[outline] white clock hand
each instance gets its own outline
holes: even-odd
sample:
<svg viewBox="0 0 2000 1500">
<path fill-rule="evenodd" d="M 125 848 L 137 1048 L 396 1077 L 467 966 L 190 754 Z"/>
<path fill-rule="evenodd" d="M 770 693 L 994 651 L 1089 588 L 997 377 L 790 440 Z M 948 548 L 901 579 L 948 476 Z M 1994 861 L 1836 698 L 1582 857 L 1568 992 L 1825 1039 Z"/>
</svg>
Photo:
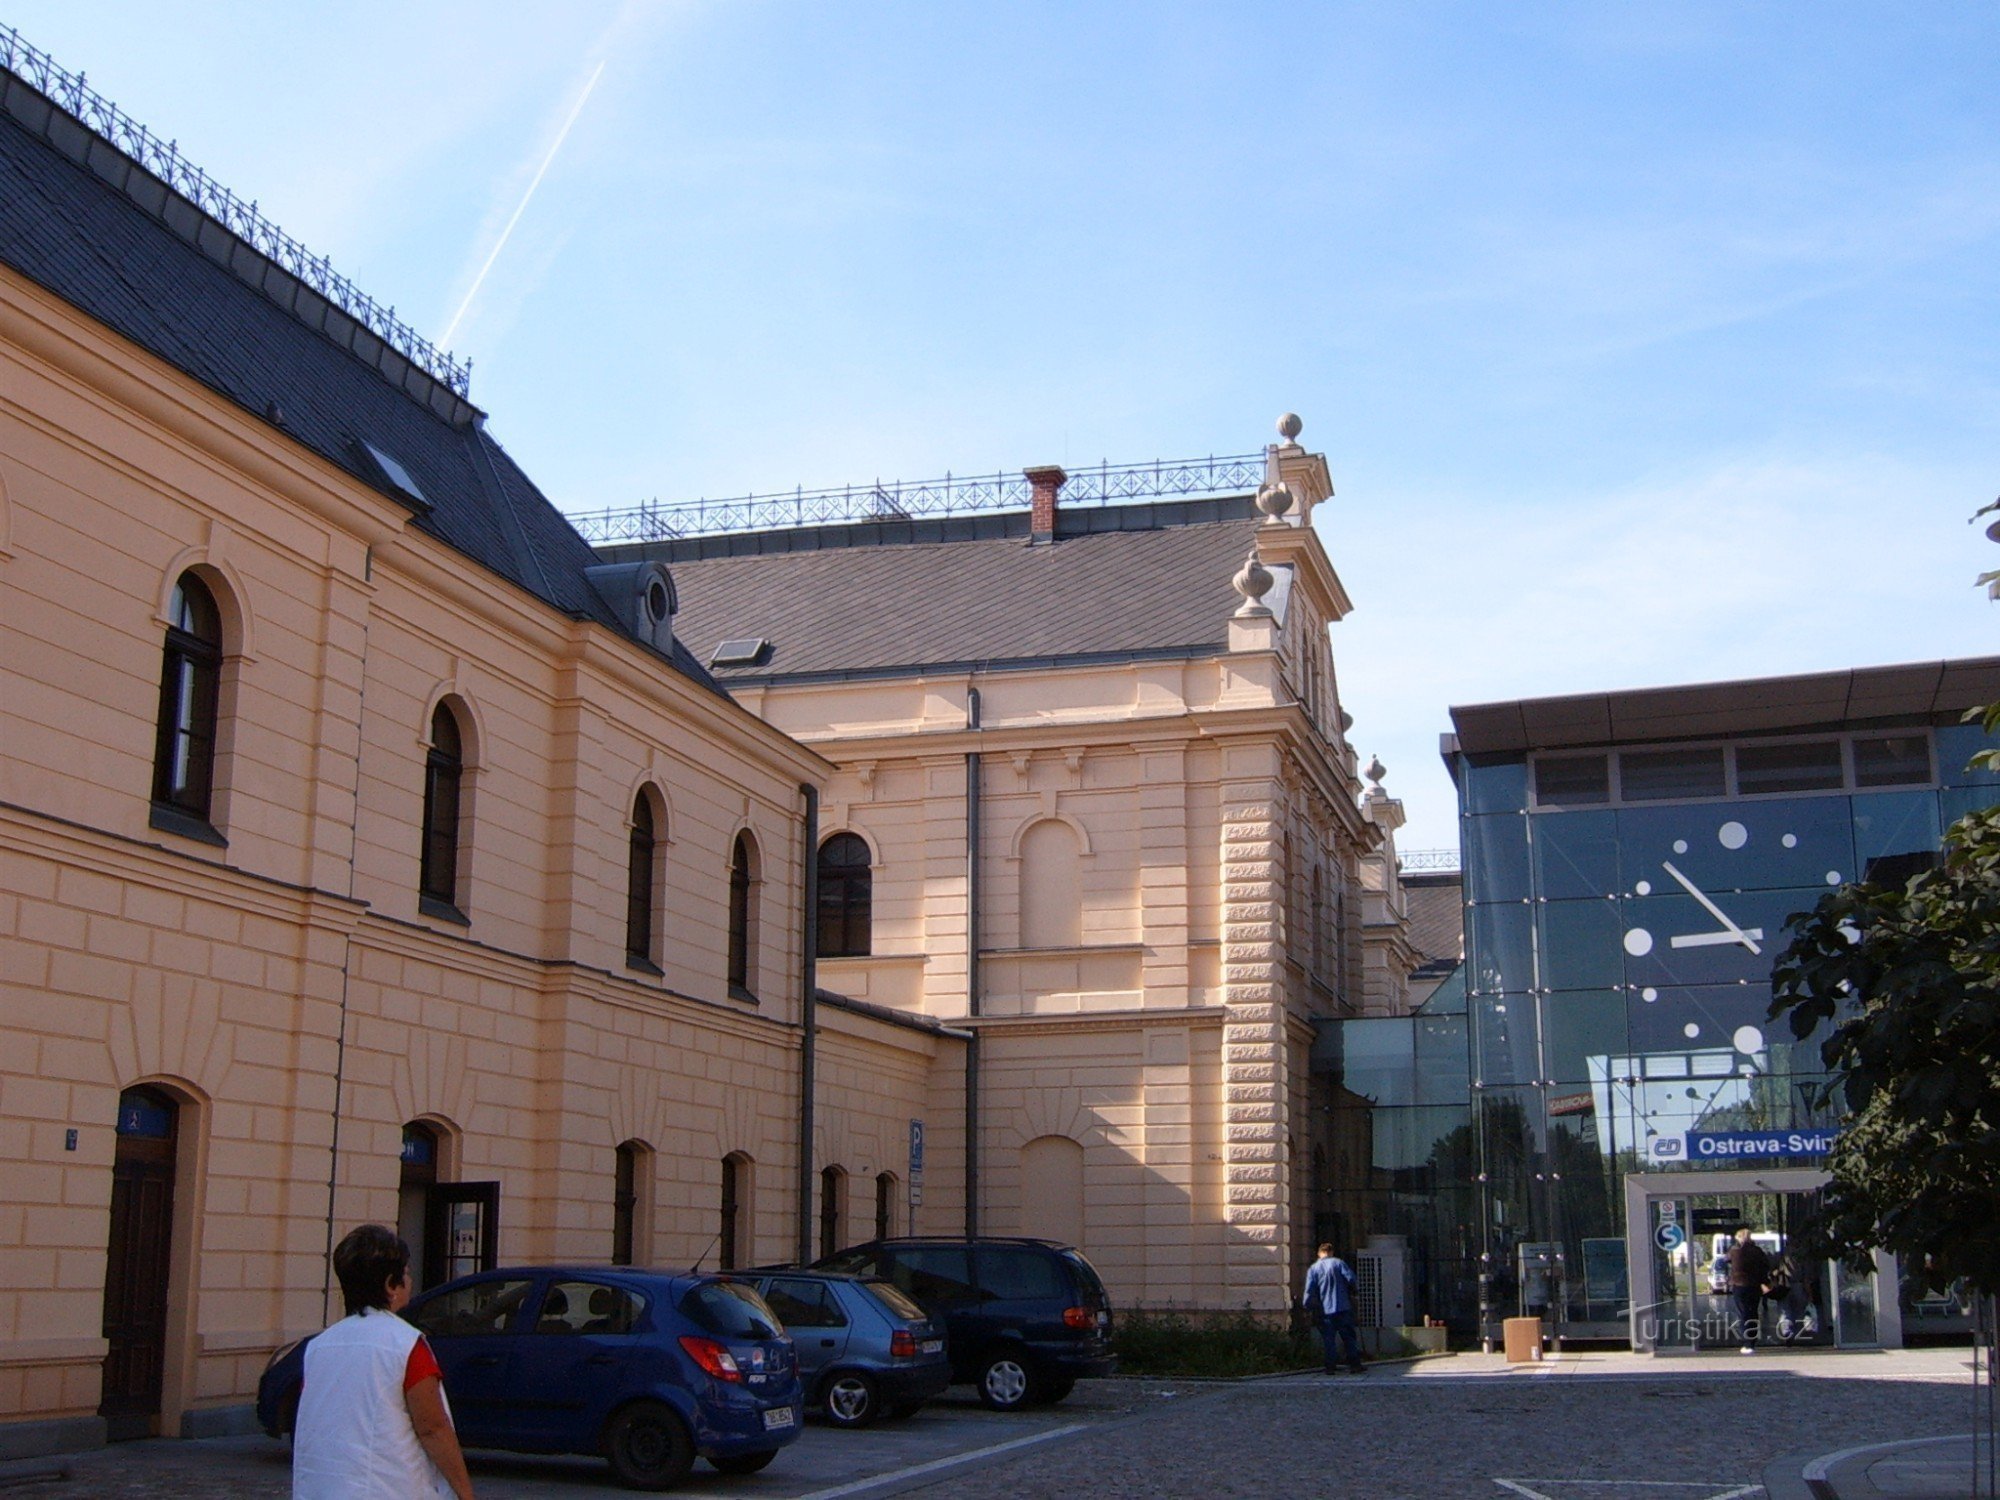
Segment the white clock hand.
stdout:
<svg viewBox="0 0 2000 1500">
<path fill-rule="evenodd" d="M 1754 955 L 1761 955 L 1761 949 L 1749 933 L 1738 927 L 1707 895 L 1702 892 L 1670 862 L 1663 861 L 1663 868 L 1718 921 L 1734 941 L 1739 941 Z M 1763 932 L 1758 928 L 1756 936 L 1761 937 Z M 1686 946 L 1677 941 L 1676 946 Z M 1718 934 L 1716 941 L 1723 941 Z"/>
</svg>

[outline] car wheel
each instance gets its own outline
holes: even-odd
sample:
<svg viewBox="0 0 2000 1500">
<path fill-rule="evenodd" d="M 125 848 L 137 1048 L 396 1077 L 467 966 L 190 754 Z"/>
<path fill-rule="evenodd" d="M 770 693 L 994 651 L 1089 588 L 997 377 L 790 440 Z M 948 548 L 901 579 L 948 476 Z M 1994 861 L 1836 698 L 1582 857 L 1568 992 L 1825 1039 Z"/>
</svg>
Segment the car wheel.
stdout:
<svg viewBox="0 0 2000 1500">
<path fill-rule="evenodd" d="M 695 1456 L 692 1440 L 681 1420 L 667 1407 L 657 1402 L 639 1402 L 625 1408 L 613 1420 L 606 1435 L 606 1455 L 619 1482 L 630 1488 L 653 1491 L 667 1489 L 682 1479 L 691 1469 Z"/>
<path fill-rule="evenodd" d="M 721 1473 L 732 1475 L 745 1475 L 759 1472 L 770 1464 L 777 1455 L 778 1449 L 711 1458 L 711 1465 Z"/>
<path fill-rule="evenodd" d="M 1008 1351 L 989 1356 L 981 1367 L 976 1384 L 981 1401 L 991 1409 L 1005 1411 L 1017 1410 L 1029 1404 L 1035 1387 L 1034 1373 L 1026 1358 L 1017 1352 Z"/>
<path fill-rule="evenodd" d="M 853 1370 L 836 1371 L 827 1379 L 822 1392 L 823 1413 L 833 1425 L 850 1428 L 868 1425 L 877 1419 L 881 1411 L 880 1396 L 875 1382 L 864 1372 Z"/>
<path fill-rule="evenodd" d="M 1038 1383 L 1033 1404 L 1042 1405 L 1054 1405 L 1066 1399 L 1072 1392 L 1076 1382 L 1074 1377 L 1048 1378 Z"/>
</svg>

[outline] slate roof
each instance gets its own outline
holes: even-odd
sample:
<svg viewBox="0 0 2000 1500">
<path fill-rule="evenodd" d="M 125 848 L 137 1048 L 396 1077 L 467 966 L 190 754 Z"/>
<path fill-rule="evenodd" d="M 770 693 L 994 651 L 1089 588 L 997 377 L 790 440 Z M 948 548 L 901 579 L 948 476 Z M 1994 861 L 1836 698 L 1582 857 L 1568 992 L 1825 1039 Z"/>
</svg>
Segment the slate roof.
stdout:
<svg viewBox="0 0 2000 1500">
<path fill-rule="evenodd" d="M 675 628 L 704 663 L 723 640 L 765 637 L 771 650 L 758 666 L 712 669 L 727 684 L 998 666 L 1195 657 L 1225 651 L 1229 616 L 1242 601 L 1230 582 L 1252 548 L 1259 519 L 1249 497 L 1095 508 L 1059 514 L 1057 541 L 1029 544 L 1026 514 L 875 523 L 603 549 L 609 559 L 657 558 L 670 564 L 680 601 Z"/>
<path fill-rule="evenodd" d="M 1401 884 L 1409 916 L 1409 940 L 1429 968 L 1433 963 L 1457 964 L 1463 957 L 1464 916 L 1461 877 L 1457 872 L 1435 873 L 1403 874 Z"/>
<path fill-rule="evenodd" d="M 572 618 L 588 618 L 631 637 L 630 631 L 583 576 L 597 555 L 484 429 L 484 415 L 409 364 L 357 324 L 13 74 L 0 69 L 0 262 L 355 477 L 413 509 L 416 526 Z M 365 440 L 391 455 L 412 475 L 427 504 L 413 503 L 393 487 L 360 446 Z M 721 691 L 703 667 L 677 642 L 672 665 L 700 684 Z"/>
</svg>

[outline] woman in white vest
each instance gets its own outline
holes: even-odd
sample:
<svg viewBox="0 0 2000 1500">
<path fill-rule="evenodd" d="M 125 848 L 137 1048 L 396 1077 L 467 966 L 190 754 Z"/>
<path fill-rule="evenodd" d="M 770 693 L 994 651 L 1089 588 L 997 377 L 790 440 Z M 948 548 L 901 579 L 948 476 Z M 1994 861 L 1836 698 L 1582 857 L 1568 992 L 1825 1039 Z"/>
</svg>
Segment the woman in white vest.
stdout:
<svg viewBox="0 0 2000 1500">
<path fill-rule="evenodd" d="M 312 1339 L 305 1349 L 303 1386 L 294 1430 L 293 1500 L 419 1500 L 439 1496 L 472 1500 L 472 1487 L 442 1388 L 441 1371 L 426 1339 L 398 1315 L 410 1298 L 408 1247 L 391 1229 L 371 1224 L 354 1229 L 335 1250 L 333 1261 L 348 1316 Z"/>
</svg>

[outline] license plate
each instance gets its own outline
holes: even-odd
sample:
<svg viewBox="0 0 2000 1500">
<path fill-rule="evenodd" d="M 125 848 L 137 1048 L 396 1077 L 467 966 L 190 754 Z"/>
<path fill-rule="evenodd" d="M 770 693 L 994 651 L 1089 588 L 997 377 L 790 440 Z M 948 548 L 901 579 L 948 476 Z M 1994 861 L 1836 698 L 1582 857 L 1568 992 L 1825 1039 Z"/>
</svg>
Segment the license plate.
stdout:
<svg viewBox="0 0 2000 1500">
<path fill-rule="evenodd" d="M 788 1407 L 768 1409 L 763 1412 L 763 1422 L 766 1430 L 778 1430 L 790 1428 L 795 1424 L 795 1415 L 793 1409 Z"/>
<path fill-rule="evenodd" d="M 943 1351 L 943 1339 L 928 1339 L 920 1342 L 919 1347 L 921 1354 L 933 1354 Z"/>
</svg>

